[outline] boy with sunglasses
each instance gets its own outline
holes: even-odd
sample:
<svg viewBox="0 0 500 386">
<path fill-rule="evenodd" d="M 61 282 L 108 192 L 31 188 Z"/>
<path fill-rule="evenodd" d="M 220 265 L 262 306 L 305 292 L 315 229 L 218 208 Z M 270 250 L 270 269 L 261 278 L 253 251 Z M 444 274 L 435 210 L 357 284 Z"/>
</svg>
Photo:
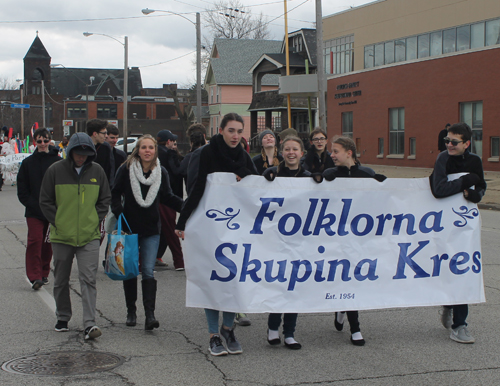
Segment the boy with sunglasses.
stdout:
<svg viewBox="0 0 500 386">
<path fill-rule="evenodd" d="M 481 158 L 475 154 L 469 152 L 469 148 L 471 144 L 472 130 L 466 123 L 458 123 L 449 127 L 447 137 L 443 138 L 447 149 L 438 155 L 433 172 L 430 177 L 430 184 L 433 195 L 437 198 L 447 197 L 461 192 L 467 200 L 476 203 L 480 202 L 486 190 Z M 468 305 L 462 305 L 444 306 L 441 311 L 441 322 L 445 328 L 450 329 L 450 339 L 460 343 L 474 343 L 475 339 L 468 333 L 466 320 L 468 313 Z M 448 175 L 458 173 L 465 174 L 458 178 L 449 180 Z"/>
<path fill-rule="evenodd" d="M 28 230 L 26 253 L 25 261 L 26 263 L 26 273 L 32 285 L 32 290 L 38 290 L 43 285 L 48 283 L 48 278 L 50 270 L 50 264 L 52 257 L 52 248 L 46 237 L 49 223 L 42 213 L 39 203 L 39 199 L 42 180 L 48 168 L 54 163 L 62 159 L 58 156 L 58 149 L 50 145 L 50 136 L 48 130 L 44 128 L 39 128 L 34 132 L 33 137 L 36 144 L 36 148 L 33 154 L 23 160 L 17 176 L 17 192 L 19 200 L 25 207 L 25 214 Z"/>
</svg>

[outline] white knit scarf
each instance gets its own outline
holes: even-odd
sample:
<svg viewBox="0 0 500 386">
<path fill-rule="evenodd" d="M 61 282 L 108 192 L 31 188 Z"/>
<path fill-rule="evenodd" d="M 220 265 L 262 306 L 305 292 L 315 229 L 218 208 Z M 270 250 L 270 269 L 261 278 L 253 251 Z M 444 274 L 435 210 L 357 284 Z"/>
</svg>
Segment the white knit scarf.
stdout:
<svg viewBox="0 0 500 386">
<path fill-rule="evenodd" d="M 158 191 L 160 187 L 162 178 L 161 172 L 161 168 L 158 158 L 156 161 L 156 166 L 149 177 L 150 178 L 145 178 L 143 172 L 141 164 L 138 160 L 135 160 L 130 164 L 129 175 L 133 194 L 136 201 L 141 207 L 146 208 L 151 206 L 157 196 Z M 150 187 L 145 200 L 142 197 L 140 183 L 141 183 Z"/>
</svg>

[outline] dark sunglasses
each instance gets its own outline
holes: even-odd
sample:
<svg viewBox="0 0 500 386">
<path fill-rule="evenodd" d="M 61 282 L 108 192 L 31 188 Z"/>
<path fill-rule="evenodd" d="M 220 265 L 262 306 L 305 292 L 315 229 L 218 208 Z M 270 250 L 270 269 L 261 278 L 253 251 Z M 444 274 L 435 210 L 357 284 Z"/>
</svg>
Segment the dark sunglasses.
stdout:
<svg viewBox="0 0 500 386">
<path fill-rule="evenodd" d="M 37 144 L 48 143 L 51 141 L 47 139 L 43 140 L 37 140 L 36 142 Z"/>
<path fill-rule="evenodd" d="M 451 140 L 450 138 L 446 137 L 444 139 L 444 143 L 447 144 L 451 143 L 454 146 L 456 146 L 461 143 L 465 143 L 467 141 Z"/>
</svg>

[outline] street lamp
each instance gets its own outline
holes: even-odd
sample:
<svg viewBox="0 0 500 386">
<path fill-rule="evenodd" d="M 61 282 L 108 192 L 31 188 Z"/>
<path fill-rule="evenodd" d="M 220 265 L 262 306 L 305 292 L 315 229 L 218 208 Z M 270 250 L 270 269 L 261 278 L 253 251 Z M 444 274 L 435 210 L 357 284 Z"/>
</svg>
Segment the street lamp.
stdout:
<svg viewBox="0 0 500 386">
<path fill-rule="evenodd" d="M 20 93 L 20 103 L 23 104 L 23 100 L 24 84 L 23 85 L 24 79 L 16 79 L 16 82 L 20 82 L 20 87 L 19 85 Z M 21 108 L 21 112 L 20 110 L 21 116 L 21 138 L 24 139 L 24 108 Z"/>
<path fill-rule="evenodd" d="M 100 33 L 96 33 L 84 32 L 83 35 L 87 37 L 94 35 L 98 35 L 107 37 L 112 39 L 124 46 L 124 71 L 123 102 L 123 135 L 124 139 L 123 146 L 123 150 L 127 153 L 128 124 L 128 36 L 124 36 L 124 43 L 112 36 Z"/>
<path fill-rule="evenodd" d="M 196 27 L 196 33 L 197 63 L 197 112 L 196 117 L 197 123 L 202 123 L 201 114 L 202 103 L 201 102 L 201 27 L 200 14 L 198 11 L 196 14 L 196 23 L 195 23 L 186 17 L 181 14 L 170 11 L 162 10 L 155 10 L 146 8 L 142 10 L 143 15 L 148 15 L 154 12 L 163 12 L 179 16 L 183 18 L 188 21 Z"/>
</svg>

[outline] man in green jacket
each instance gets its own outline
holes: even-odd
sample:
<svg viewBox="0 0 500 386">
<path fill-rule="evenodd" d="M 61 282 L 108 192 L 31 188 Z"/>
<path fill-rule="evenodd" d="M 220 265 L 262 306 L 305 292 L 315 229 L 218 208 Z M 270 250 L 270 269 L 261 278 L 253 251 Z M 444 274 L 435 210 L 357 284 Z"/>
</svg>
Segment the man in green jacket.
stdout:
<svg viewBox="0 0 500 386">
<path fill-rule="evenodd" d="M 47 171 L 43 179 L 40 194 L 40 207 L 44 215 L 51 225 L 50 237 L 53 251 L 54 277 L 54 297 L 56 304 L 57 323 L 55 327 L 55 331 L 69 331 L 68 323 L 72 316 L 69 281 L 73 259 L 76 255 L 78 266 L 83 308 L 84 340 L 94 339 L 102 334 L 95 322 L 96 304 L 96 279 L 99 257 L 100 223 L 107 214 L 111 199 L 110 187 L 105 172 L 99 164 L 92 162 L 96 155 L 95 147 L 89 136 L 84 133 L 75 133 L 71 138 L 68 146 L 66 159 L 52 165 Z"/>
</svg>

